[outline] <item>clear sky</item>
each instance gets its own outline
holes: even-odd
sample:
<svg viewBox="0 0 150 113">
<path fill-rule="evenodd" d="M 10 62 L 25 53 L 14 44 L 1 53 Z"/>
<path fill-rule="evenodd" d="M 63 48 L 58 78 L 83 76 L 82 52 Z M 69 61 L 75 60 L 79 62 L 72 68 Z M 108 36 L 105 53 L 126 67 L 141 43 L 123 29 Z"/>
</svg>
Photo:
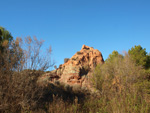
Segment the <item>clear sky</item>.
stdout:
<svg viewBox="0 0 150 113">
<path fill-rule="evenodd" d="M 135 45 L 140 45 L 144 48 L 146 48 L 147 52 L 150 52 L 150 0 L 0 0 L 0 25 L 10 31 L 14 38 L 19 37 L 23 38 L 29 36 L 35 36 L 39 39 L 45 40 L 43 48 L 44 49 L 50 45 L 51 45 L 53 50 L 52 54 L 55 61 L 57 65 L 63 63 L 64 58 L 69 58 L 75 54 L 76 52 L 80 50 L 83 44 L 93 47 L 101 51 L 105 60 L 113 50 L 117 50 L 119 52 L 126 51 Z"/>
</svg>

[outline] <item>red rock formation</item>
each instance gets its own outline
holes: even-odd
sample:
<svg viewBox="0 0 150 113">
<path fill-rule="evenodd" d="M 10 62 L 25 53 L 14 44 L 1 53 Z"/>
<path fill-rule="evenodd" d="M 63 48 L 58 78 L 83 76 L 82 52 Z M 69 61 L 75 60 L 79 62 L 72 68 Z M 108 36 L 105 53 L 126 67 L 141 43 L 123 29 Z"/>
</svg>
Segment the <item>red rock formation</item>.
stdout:
<svg viewBox="0 0 150 113">
<path fill-rule="evenodd" d="M 104 62 L 101 52 L 96 49 L 93 48 L 88 46 L 83 45 L 81 50 L 77 52 L 73 57 L 72 55 L 72 58 L 62 65 L 60 69 L 58 67 L 58 72 L 62 69 L 64 70 L 62 71 L 60 81 L 70 84 L 78 84 L 82 86 L 82 82 L 84 81 L 85 77 L 82 77 L 86 75 L 87 75 L 90 70 L 94 68 L 97 64 L 104 63 Z"/>
<path fill-rule="evenodd" d="M 64 83 L 72 85 L 76 85 L 83 86 L 83 82 L 87 82 L 89 80 L 86 80 L 90 74 L 88 74 L 97 64 L 104 63 L 104 61 L 102 55 L 100 51 L 91 47 L 83 45 L 81 50 L 79 51 L 74 55 L 69 60 L 63 64 L 59 66 L 60 67 L 51 73 L 53 73 L 57 75 L 57 80 L 59 75 L 60 78 L 59 81 Z M 54 80 L 54 77 L 51 77 L 52 80 Z M 87 84 L 89 83 L 84 83 L 84 85 Z"/>
<path fill-rule="evenodd" d="M 91 68 L 96 67 L 94 66 L 100 63 L 103 63 L 104 61 L 102 55 L 100 51 L 91 47 L 83 45 L 81 50 L 79 51 L 73 56 L 72 57 L 69 61 L 63 64 L 63 66 L 70 64 L 72 64 L 76 66 L 80 66 L 89 65 L 90 67 Z"/>
</svg>

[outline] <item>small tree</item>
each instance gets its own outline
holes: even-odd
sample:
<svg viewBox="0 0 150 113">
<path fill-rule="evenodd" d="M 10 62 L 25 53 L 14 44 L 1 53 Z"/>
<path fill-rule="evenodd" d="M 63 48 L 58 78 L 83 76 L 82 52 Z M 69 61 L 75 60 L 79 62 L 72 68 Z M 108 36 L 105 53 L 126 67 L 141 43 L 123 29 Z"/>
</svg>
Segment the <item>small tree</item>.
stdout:
<svg viewBox="0 0 150 113">
<path fill-rule="evenodd" d="M 44 73 L 43 71 L 47 69 L 55 63 L 51 64 L 52 63 L 50 57 L 52 49 L 50 48 L 47 55 L 41 53 L 40 49 L 43 43 L 43 41 L 39 41 L 34 37 L 33 39 L 29 37 L 28 36 L 24 42 L 21 38 L 17 38 L 17 39 L 12 41 L 8 47 L 8 44 L 1 44 L 6 48 L 0 58 L 0 62 L 4 61 L 3 62 L 3 65 L 0 65 L 0 111 L 5 112 L 15 112 L 13 113 L 20 112 L 27 112 L 26 110 L 30 110 L 28 112 L 33 109 L 38 108 L 37 106 L 41 104 L 41 100 L 43 97 L 46 92 L 47 94 L 46 87 L 45 89 L 37 84 L 37 80 L 40 75 Z"/>
<path fill-rule="evenodd" d="M 0 67 L 4 69 L 2 70 L 8 70 L 8 69 L 5 68 L 9 68 L 9 70 L 14 70 L 15 69 L 16 69 L 18 64 L 21 60 L 22 54 L 22 50 L 19 44 L 19 40 L 18 39 L 14 40 L 13 39 L 13 38 L 10 32 L 5 29 L 6 28 L 0 27 Z"/>
<path fill-rule="evenodd" d="M 4 44 L 8 43 L 10 46 L 10 44 L 13 39 L 13 38 L 10 32 L 5 29 L 6 28 L 0 27 L 0 51 L 3 52 L 4 48 L 3 44 L 6 43 Z"/>
<path fill-rule="evenodd" d="M 142 67 L 147 68 L 149 67 L 149 57 L 147 53 L 145 48 L 143 48 L 139 45 L 137 46 L 135 46 L 131 48 L 128 52 L 128 53 L 133 61 L 136 61 L 134 62 L 138 65 L 144 66 Z"/>
<path fill-rule="evenodd" d="M 48 69 L 53 66 L 54 66 L 54 61 L 51 61 L 51 54 L 52 50 L 50 45 L 49 49 L 48 49 L 43 52 L 42 53 L 41 48 L 42 46 L 44 41 L 42 40 L 39 41 L 36 37 L 32 38 L 30 37 L 26 37 L 24 41 L 24 42 L 23 46 L 24 44 L 23 48 L 22 46 L 24 54 L 24 58 L 23 63 L 24 61 L 23 69 L 39 70 L 44 71 Z"/>
<path fill-rule="evenodd" d="M 123 58 L 123 55 L 119 54 L 118 51 L 113 51 L 109 56 L 106 61 L 110 61 L 111 63 L 115 58 L 119 58 L 117 57 Z"/>
</svg>

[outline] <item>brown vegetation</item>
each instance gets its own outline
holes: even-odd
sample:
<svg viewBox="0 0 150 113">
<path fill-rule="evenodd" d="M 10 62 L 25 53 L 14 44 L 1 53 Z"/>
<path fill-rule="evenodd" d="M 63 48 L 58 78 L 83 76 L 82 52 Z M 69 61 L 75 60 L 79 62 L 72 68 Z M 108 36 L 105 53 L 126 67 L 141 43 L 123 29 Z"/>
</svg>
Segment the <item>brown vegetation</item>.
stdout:
<svg viewBox="0 0 150 113">
<path fill-rule="evenodd" d="M 126 54 L 124 57 L 125 58 L 119 57 L 119 56 L 113 59 L 112 59 L 111 63 L 110 61 L 105 62 L 105 64 L 103 65 L 99 65 L 96 69 L 92 79 L 93 80 L 93 84 L 101 93 L 101 99 L 106 102 L 106 105 L 102 106 L 105 108 L 106 106 L 105 112 L 110 112 L 117 113 L 115 112 L 124 113 L 128 112 L 135 113 L 149 113 L 150 111 L 150 94 L 148 93 L 150 89 L 148 86 L 150 85 L 150 83 L 148 79 L 146 79 L 144 78 L 148 75 L 145 73 L 145 69 L 142 68 L 142 66 L 137 66 L 135 62 L 132 60 L 131 60 L 130 56 Z"/>
<path fill-rule="evenodd" d="M 86 55 L 93 54 L 96 56 L 90 58 L 93 59 L 99 55 L 100 59 L 98 60 L 100 64 L 96 68 L 93 64 L 95 60 L 91 60 L 93 65 L 86 65 L 89 59 L 85 60 L 83 54 L 77 55 L 78 59 L 82 56 L 82 68 L 76 68 L 75 73 L 77 72 L 82 76 L 70 76 L 68 80 L 72 82 L 73 79 L 77 80 L 78 83 L 81 78 L 85 79 L 84 78 L 87 73 L 91 74 L 87 80 L 90 80 L 93 87 L 92 92 L 84 87 L 74 87 L 68 84 L 58 82 L 59 76 L 51 75 L 41 82 L 38 81 L 39 77 L 44 74 L 46 70 L 54 64 L 51 60 L 51 48 L 49 49 L 48 54 L 41 57 L 41 53 L 40 49 L 44 41 L 38 41 L 35 37 L 33 38 L 27 37 L 24 42 L 21 38 L 17 38 L 16 40 L 12 41 L 10 45 L 7 41 L 4 41 L 2 45 L 4 50 L 0 52 L 0 112 L 5 113 L 18 113 L 22 112 L 41 113 L 90 113 L 94 113 L 98 112 L 103 113 L 128 113 L 126 112 L 135 113 L 150 113 L 150 74 L 149 70 L 140 65 L 137 65 L 135 61 L 127 54 L 123 56 L 115 52 L 115 54 L 111 56 L 109 60 L 104 63 L 102 56 L 100 52 L 92 52 L 93 48 L 89 52 L 90 48 L 87 46 L 83 45 L 83 51 L 88 52 L 84 54 Z M 63 68 L 62 64 L 60 67 L 60 75 L 61 75 Z M 52 79 L 55 84 L 51 83 L 46 79 Z M 92 66 L 95 69 L 94 72 L 90 71 Z M 66 71 L 70 68 L 65 65 Z M 69 60 L 66 64 L 69 62 L 74 62 L 76 61 Z M 54 78 L 58 78 L 55 80 L 53 80 Z M 75 70 L 70 70 L 71 72 Z M 81 61 L 78 65 L 80 65 Z"/>
<path fill-rule="evenodd" d="M 27 49 L 23 48 L 21 48 L 21 43 L 23 43 L 21 38 L 17 38 L 16 40 L 12 41 L 10 45 L 4 41 L 3 47 L 5 47 L 3 53 L 0 53 L 0 60 L 1 64 L 0 69 L 0 111 L 5 112 L 20 112 L 25 110 L 29 110 L 37 108 L 38 104 L 41 100 L 43 98 L 44 92 L 44 88 L 36 84 L 38 76 L 42 74 L 44 70 L 45 70 L 50 66 L 51 66 L 47 60 L 46 58 L 46 60 L 40 57 L 40 47 L 42 46 L 42 42 L 37 40 L 36 38 L 32 39 L 29 37 L 25 39 L 25 44 L 27 44 Z"/>
</svg>

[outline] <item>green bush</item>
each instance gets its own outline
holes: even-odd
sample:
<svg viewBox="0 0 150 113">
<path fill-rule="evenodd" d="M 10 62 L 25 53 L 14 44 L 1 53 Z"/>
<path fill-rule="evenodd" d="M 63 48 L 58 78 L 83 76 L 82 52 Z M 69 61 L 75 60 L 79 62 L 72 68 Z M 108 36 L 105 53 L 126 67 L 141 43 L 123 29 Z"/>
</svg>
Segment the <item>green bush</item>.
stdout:
<svg viewBox="0 0 150 113">
<path fill-rule="evenodd" d="M 105 107 L 107 112 L 119 112 L 123 113 L 130 112 L 134 113 L 141 112 L 146 112 L 146 113 L 150 112 L 150 103 L 148 100 L 150 99 L 150 95 L 149 94 L 150 88 L 149 86 L 150 82 L 144 78 L 146 74 L 145 71 L 141 66 L 136 65 L 136 63 L 126 54 L 123 58 L 121 57 L 115 57 L 109 61 L 106 62 L 102 65 L 97 66 L 94 73 L 92 78 L 93 84 L 97 90 L 98 89 L 101 93 L 101 99 L 106 102 L 106 105 L 103 107 Z"/>
<path fill-rule="evenodd" d="M 136 64 L 139 65 L 143 66 L 145 68 L 149 68 L 150 66 L 149 62 L 150 64 L 150 58 L 146 51 L 146 49 L 141 47 L 140 45 L 136 46 L 135 46 L 131 48 L 128 52 L 132 60 L 135 61 Z"/>
</svg>

